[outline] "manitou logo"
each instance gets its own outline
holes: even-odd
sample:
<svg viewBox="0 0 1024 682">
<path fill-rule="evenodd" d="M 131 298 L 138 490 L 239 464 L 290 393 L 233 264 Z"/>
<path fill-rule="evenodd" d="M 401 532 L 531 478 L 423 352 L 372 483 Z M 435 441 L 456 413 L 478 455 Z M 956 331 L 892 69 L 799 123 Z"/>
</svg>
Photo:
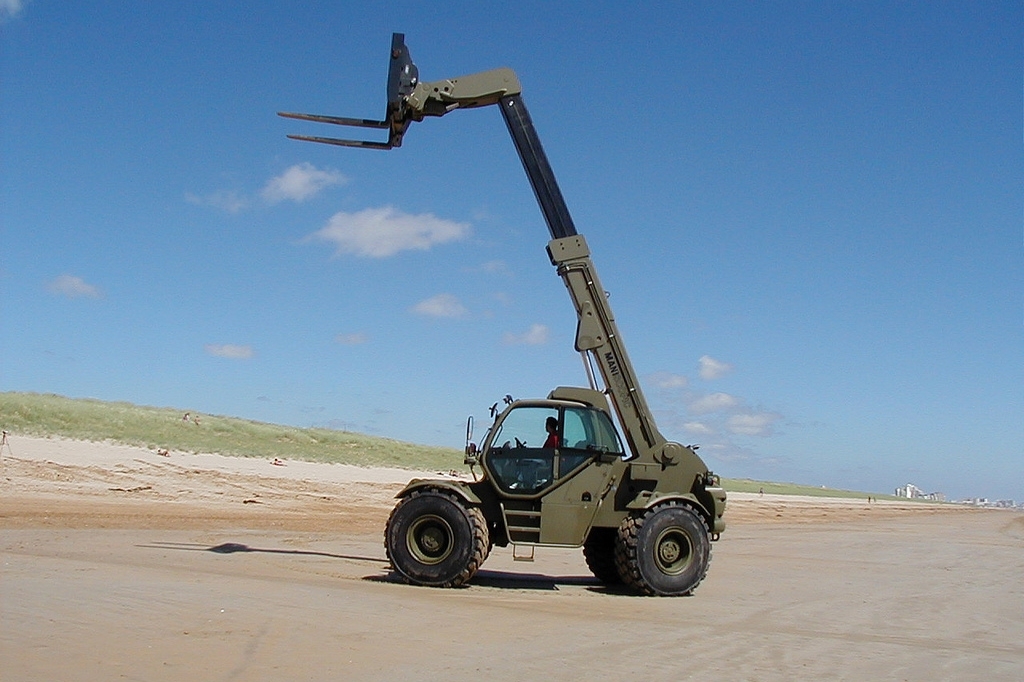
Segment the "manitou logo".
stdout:
<svg viewBox="0 0 1024 682">
<path fill-rule="evenodd" d="M 605 358 L 610 372 L 613 375 L 619 375 L 620 371 L 617 361 L 614 356 L 614 354 L 610 352 L 606 352 Z"/>
<path fill-rule="evenodd" d="M 610 383 L 614 384 L 614 388 L 623 395 L 629 394 L 633 391 L 627 384 L 626 379 L 623 375 L 616 357 L 613 352 L 605 352 L 605 359 L 609 374 Z"/>
</svg>

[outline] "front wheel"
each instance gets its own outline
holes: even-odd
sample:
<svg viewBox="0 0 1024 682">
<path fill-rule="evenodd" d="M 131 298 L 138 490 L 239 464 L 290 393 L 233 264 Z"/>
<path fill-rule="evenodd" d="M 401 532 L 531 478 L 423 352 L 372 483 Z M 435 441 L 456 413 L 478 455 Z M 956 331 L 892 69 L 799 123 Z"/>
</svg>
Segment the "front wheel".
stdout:
<svg viewBox="0 0 1024 682">
<path fill-rule="evenodd" d="M 702 516 L 688 506 L 678 502 L 670 502 L 646 511 L 643 515 L 627 517 L 620 525 L 616 550 L 616 565 L 625 583 L 639 592 L 649 595 L 674 596 L 691 594 L 706 575 L 710 560 L 711 550 L 708 526 Z"/>
<path fill-rule="evenodd" d="M 393 568 L 408 581 L 417 584 L 441 587 L 456 587 L 468 582 L 475 574 L 486 557 L 490 546 L 487 524 L 479 508 L 466 506 L 457 496 L 438 490 L 417 490 L 402 499 L 391 513 L 385 529 L 385 549 Z"/>
</svg>

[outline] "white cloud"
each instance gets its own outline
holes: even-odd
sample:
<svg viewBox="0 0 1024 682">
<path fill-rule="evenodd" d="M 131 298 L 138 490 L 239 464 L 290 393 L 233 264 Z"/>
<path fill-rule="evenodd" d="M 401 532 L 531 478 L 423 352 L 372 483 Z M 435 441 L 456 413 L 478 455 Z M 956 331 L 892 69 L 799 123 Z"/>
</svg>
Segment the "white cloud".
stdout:
<svg viewBox="0 0 1024 682">
<path fill-rule="evenodd" d="M 261 191 L 260 196 L 268 203 L 278 203 L 285 200 L 301 202 L 312 197 L 326 187 L 347 183 L 347 178 L 336 170 L 324 169 L 318 169 L 307 162 L 289 167 L 281 174 L 269 180 Z"/>
<path fill-rule="evenodd" d="M 694 421 L 684 422 L 682 426 L 688 433 L 696 435 L 710 435 L 715 433 L 715 430 L 707 424 L 703 422 Z"/>
<path fill-rule="evenodd" d="M 772 435 L 773 431 L 773 424 L 782 417 L 774 413 L 750 413 L 748 414 L 737 414 L 730 417 L 727 421 L 727 427 L 729 431 L 736 435 L 759 436 L 763 437 Z"/>
<path fill-rule="evenodd" d="M 469 313 L 457 297 L 450 294 L 443 293 L 424 300 L 413 306 L 412 311 L 417 314 L 429 317 L 444 318 L 459 318 L 464 317 Z"/>
<path fill-rule="evenodd" d="M 0 23 L 3 23 L 18 16 L 24 8 L 24 3 L 20 0 L 0 0 Z"/>
<path fill-rule="evenodd" d="M 197 205 L 213 207 L 226 212 L 234 214 L 246 209 L 250 206 L 250 200 L 232 191 L 225 191 L 221 190 L 202 196 L 190 193 L 186 193 L 185 198 L 187 202 Z"/>
<path fill-rule="evenodd" d="M 703 355 L 699 360 L 699 376 L 705 380 L 711 380 L 719 378 L 727 374 L 733 370 L 733 365 L 719 361 L 707 355 Z"/>
<path fill-rule="evenodd" d="M 707 414 L 717 412 L 724 412 L 729 411 L 737 407 L 740 403 L 736 397 L 728 394 L 719 392 L 701 396 L 694 398 L 688 405 L 689 411 L 695 414 Z"/>
<path fill-rule="evenodd" d="M 491 260 L 474 267 L 467 268 L 466 271 L 472 273 L 477 272 L 490 275 L 498 275 L 511 278 L 512 274 L 511 268 L 503 261 L 499 260 Z"/>
<path fill-rule="evenodd" d="M 100 291 L 96 286 L 86 283 L 82 278 L 67 274 L 63 274 L 47 284 L 47 288 L 52 293 L 70 298 L 99 298 L 101 295 Z"/>
<path fill-rule="evenodd" d="M 651 376 L 651 381 L 657 388 L 666 389 L 674 389 L 683 388 L 687 386 L 689 382 L 686 376 L 675 374 L 668 372 L 657 372 Z"/>
<path fill-rule="evenodd" d="M 334 243 L 338 255 L 349 253 L 361 256 L 380 258 L 388 257 L 405 250 L 427 250 L 437 244 L 463 239 L 472 232 L 469 224 L 440 219 L 429 213 L 416 215 L 405 214 L 388 205 L 388 207 L 367 209 L 356 213 L 337 212 L 324 228 L 308 236 L 305 241 L 322 241 Z"/>
<path fill-rule="evenodd" d="M 701 445 L 700 454 L 724 463 L 766 466 L 771 467 L 779 464 L 781 460 L 776 457 L 761 455 L 751 449 L 739 446 L 730 442 L 715 442 Z"/>
<path fill-rule="evenodd" d="M 355 333 L 339 334 L 335 337 L 335 341 L 343 345 L 360 345 L 368 342 L 369 338 L 366 333 L 360 332 Z"/>
<path fill-rule="evenodd" d="M 249 359 L 253 357 L 255 353 L 251 346 L 245 345 L 223 344 L 224 345 L 214 344 L 207 344 L 205 347 L 206 352 L 212 356 L 230 359 Z"/>
<path fill-rule="evenodd" d="M 540 324 L 533 324 L 526 332 L 519 334 L 506 333 L 503 337 L 503 342 L 508 345 L 542 345 L 548 342 L 549 334 L 549 329 L 546 325 Z"/>
<path fill-rule="evenodd" d="M 272 204 L 287 200 L 301 202 L 310 198 L 328 186 L 346 183 L 347 179 L 339 171 L 327 169 L 318 169 L 308 163 L 292 165 L 281 174 L 268 180 L 258 195 L 264 202 Z M 196 205 L 211 207 L 233 214 L 250 209 L 254 202 L 254 196 L 232 190 L 219 190 L 206 194 L 185 193 L 185 201 Z"/>
</svg>

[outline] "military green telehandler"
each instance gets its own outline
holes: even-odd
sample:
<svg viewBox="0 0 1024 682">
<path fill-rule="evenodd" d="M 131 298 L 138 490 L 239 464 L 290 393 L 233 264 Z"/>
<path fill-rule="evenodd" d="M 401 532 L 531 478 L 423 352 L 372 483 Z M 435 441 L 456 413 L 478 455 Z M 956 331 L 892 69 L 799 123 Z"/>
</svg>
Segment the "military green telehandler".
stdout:
<svg viewBox="0 0 1024 682">
<path fill-rule="evenodd" d="M 624 346 L 583 236 L 578 234 L 523 101 L 517 74 L 505 68 L 434 82 L 421 82 L 401 33 L 392 35 L 385 118 L 379 121 L 281 112 L 287 118 L 388 130 L 387 142 L 290 135 L 294 139 L 377 149 L 398 148 L 410 123 L 461 109 L 495 105 L 500 109 L 551 234 L 546 253 L 566 287 L 578 315 L 575 347 L 583 359 L 590 387 L 557 387 L 545 399 L 515 400 L 506 396 L 504 409 L 491 408 L 493 420 L 479 448 L 472 442 L 472 417 L 468 424 L 465 457 L 476 481 L 414 479 L 401 492 L 385 528 L 385 548 L 393 568 L 410 583 L 443 587 L 460 586 L 472 579 L 494 545 L 511 546 L 517 558 L 530 558 L 536 546 L 581 547 L 592 574 L 607 584 L 623 583 L 629 590 L 648 595 L 687 595 L 693 591 L 707 574 L 713 542 L 724 529 L 725 491 L 692 447 L 667 441 L 658 430 Z M 623 431 L 621 439 L 612 414 Z"/>
</svg>

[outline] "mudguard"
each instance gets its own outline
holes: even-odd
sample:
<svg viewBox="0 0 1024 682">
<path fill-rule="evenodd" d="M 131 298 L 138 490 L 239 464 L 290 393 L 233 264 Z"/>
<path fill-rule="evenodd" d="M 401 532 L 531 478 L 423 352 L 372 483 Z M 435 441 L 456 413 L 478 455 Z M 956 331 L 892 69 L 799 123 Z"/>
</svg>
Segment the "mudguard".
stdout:
<svg viewBox="0 0 1024 682">
<path fill-rule="evenodd" d="M 703 515 L 712 534 L 716 536 L 724 530 L 725 526 L 723 517 L 725 504 L 725 490 L 708 488 L 708 492 L 712 494 L 713 509 L 709 509 L 693 493 L 685 493 L 650 491 L 643 491 L 626 505 L 627 509 L 638 511 L 646 510 L 664 502 L 676 500 L 692 506 Z M 720 495 L 714 495 L 715 490 L 720 491 Z"/>
<path fill-rule="evenodd" d="M 691 493 L 661 492 L 657 491 L 643 491 L 625 506 L 629 509 L 638 511 L 645 510 L 664 502 L 672 500 L 676 500 L 683 501 L 694 506 L 705 514 L 705 516 L 710 516 L 709 512 L 696 496 Z"/>
<path fill-rule="evenodd" d="M 477 506 L 482 505 L 481 499 L 471 490 L 466 482 L 449 480 L 435 479 L 412 479 L 396 496 L 398 499 L 406 497 L 415 490 L 419 490 L 427 488 L 440 489 L 451 492 L 455 494 L 468 504 Z"/>
</svg>

